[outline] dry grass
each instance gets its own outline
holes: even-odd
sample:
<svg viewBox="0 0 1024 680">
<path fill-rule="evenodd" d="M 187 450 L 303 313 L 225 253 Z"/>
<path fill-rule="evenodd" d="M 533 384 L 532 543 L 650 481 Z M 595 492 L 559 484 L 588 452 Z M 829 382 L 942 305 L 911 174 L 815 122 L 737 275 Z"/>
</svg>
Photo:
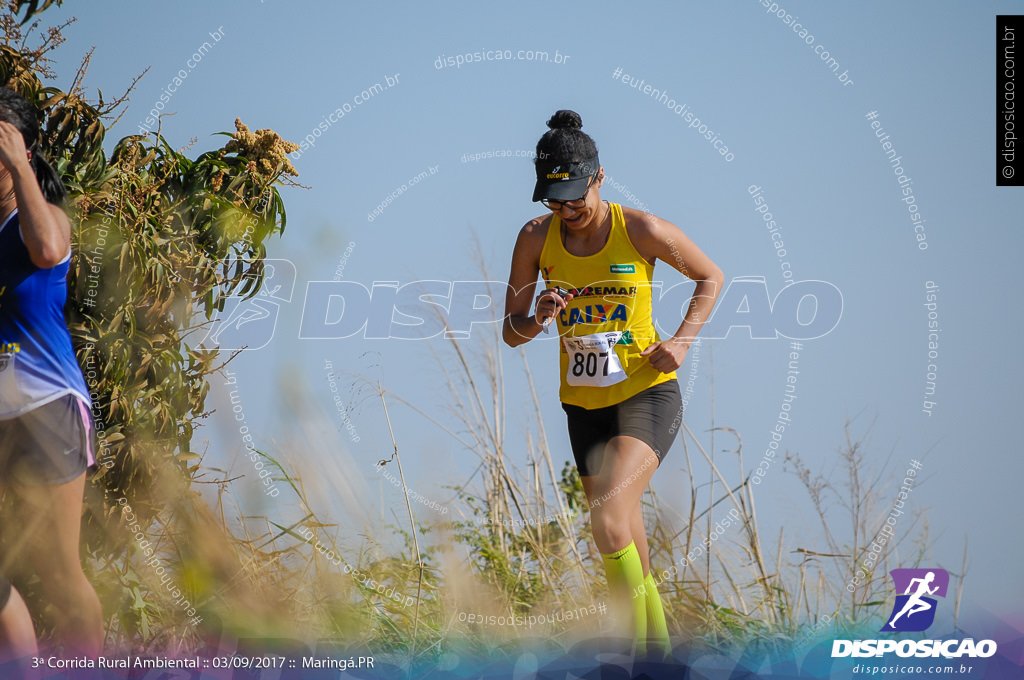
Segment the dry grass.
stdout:
<svg viewBox="0 0 1024 680">
<path fill-rule="evenodd" d="M 517 367 L 528 384 L 532 416 L 525 433 L 526 463 L 518 467 L 507 455 L 505 370 L 498 333 L 494 330 L 475 356 L 455 340 L 446 349 L 452 359 L 437 364 L 455 367 L 446 377 L 459 428 L 445 428 L 438 416 L 371 381 L 388 422 L 405 417 L 389 405 L 401 404 L 428 418 L 480 461 L 471 477 L 453 485 L 453 515 L 443 519 L 406 500 L 406 516 L 389 525 L 368 527 L 358 547 L 344 546 L 354 528 L 325 521 L 312 510 L 302 479 L 268 454 L 263 454 L 300 509 L 297 519 L 283 524 L 271 517 L 245 516 L 231 498 L 236 479 L 196 480 L 217 485 L 217 502 L 210 508 L 193 489 L 177 489 L 171 506 L 151 517 L 148 532 L 207 625 L 218 619 L 233 636 L 342 640 L 361 647 L 433 664 L 454 647 L 493 654 L 512 640 L 541 637 L 561 646 L 598 633 L 606 623 L 601 616 L 531 628 L 468 623 L 459 614 L 527 617 L 582 608 L 608 600 L 601 561 L 593 546 L 586 503 L 575 467 L 557 465 L 547 440 L 542 412 L 523 351 Z M 733 511 L 739 521 L 698 558 L 686 563 L 660 587 L 672 634 L 720 646 L 761 644 L 780 651 L 813 639 L 805 630 L 825 620 L 815 633 L 861 627 L 888 614 L 888 585 L 884 578 L 897 554 L 889 549 L 864 587 L 852 596 L 844 589 L 852 573 L 854 555 L 861 555 L 893 501 L 882 470 L 872 470 L 863 439 L 856 441 L 847 422 L 844 444 L 830 460 L 841 463 L 842 479 L 835 482 L 817 475 L 795 454 L 787 462 L 804 487 L 822 528 L 811 539 L 796 539 L 782 530 L 767 542 L 760 532 L 753 488 L 744 467 L 742 438 L 731 428 L 712 426 L 703 440 L 684 424 L 682 445 L 687 471 L 706 464 L 714 484 L 706 489 L 689 474 L 690 503 L 681 513 L 650 492 L 644 504 L 654 566 L 675 564 L 707 539 L 714 523 Z M 204 644 L 129 541 L 118 563 L 92 564 L 92 575 L 109 613 L 107 636 L 111 648 L 181 651 Z M 929 542 L 919 514 L 899 527 L 899 567 L 917 566 Z M 715 433 L 736 442 L 725 458 L 713 456 Z M 400 457 L 402 442 L 392 438 L 399 477 L 405 483 Z M 358 556 L 340 567 L 323 554 Z M 399 603 L 372 587 L 378 584 L 400 595 Z M 345 569 L 371 576 L 374 584 L 362 583 Z M 314 531 L 316 539 L 306 542 L 305 529 Z M 397 539 L 398 548 L 384 548 L 389 539 Z"/>
</svg>

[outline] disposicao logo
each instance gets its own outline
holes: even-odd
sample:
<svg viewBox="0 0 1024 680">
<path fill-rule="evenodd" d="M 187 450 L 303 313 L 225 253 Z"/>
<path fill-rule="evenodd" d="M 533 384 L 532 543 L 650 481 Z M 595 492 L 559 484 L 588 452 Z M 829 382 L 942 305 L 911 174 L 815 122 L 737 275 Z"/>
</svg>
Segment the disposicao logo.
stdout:
<svg viewBox="0 0 1024 680">
<path fill-rule="evenodd" d="M 904 593 L 896 596 L 896 601 L 888 622 L 880 632 L 920 632 L 926 630 L 933 623 L 936 611 L 937 601 L 927 595 L 935 595 L 945 598 L 949 582 L 949 575 L 944 569 L 895 569 L 890 572 L 897 592 Z"/>
<path fill-rule="evenodd" d="M 892 611 L 880 632 L 922 632 L 933 624 L 938 602 L 931 595 L 945 598 L 949 584 L 949 574 L 943 569 L 931 568 L 927 569 L 895 569 L 890 572 L 897 594 Z M 993 640 L 983 640 L 977 643 L 971 638 L 961 640 L 834 640 L 831 657 L 880 657 L 889 652 L 894 652 L 901 657 L 989 657 L 996 653 L 997 645 Z"/>
</svg>

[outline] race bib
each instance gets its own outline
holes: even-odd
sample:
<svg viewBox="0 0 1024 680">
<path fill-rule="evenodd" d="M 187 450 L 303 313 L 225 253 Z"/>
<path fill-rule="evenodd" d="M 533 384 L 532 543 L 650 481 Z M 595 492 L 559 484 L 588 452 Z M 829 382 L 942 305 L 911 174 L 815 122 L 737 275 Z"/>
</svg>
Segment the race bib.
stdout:
<svg viewBox="0 0 1024 680">
<path fill-rule="evenodd" d="M 626 379 L 626 374 L 613 347 L 624 334 L 620 331 L 614 331 L 583 336 L 562 338 L 569 357 L 566 381 L 569 386 L 583 386 L 604 387 L 616 384 Z"/>
</svg>

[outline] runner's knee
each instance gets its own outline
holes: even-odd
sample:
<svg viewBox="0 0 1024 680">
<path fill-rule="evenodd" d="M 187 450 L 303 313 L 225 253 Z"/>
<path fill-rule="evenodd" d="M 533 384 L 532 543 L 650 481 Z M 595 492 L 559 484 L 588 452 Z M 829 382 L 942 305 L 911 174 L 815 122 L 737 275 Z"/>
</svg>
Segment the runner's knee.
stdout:
<svg viewBox="0 0 1024 680">
<path fill-rule="evenodd" d="M 604 512 L 598 512 L 602 517 L 596 517 L 592 525 L 595 541 L 604 546 L 611 546 L 611 550 L 621 549 L 633 541 L 629 517 L 622 517 L 617 514 L 612 516 Z"/>
</svg>

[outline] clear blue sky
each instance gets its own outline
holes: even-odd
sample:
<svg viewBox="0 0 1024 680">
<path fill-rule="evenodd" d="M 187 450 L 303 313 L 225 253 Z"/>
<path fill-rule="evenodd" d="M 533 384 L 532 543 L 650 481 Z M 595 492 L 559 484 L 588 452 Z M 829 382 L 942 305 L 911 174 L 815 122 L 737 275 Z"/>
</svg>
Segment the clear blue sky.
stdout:
<svg viewBox="0 0 1024 680">
<path fill-rule="evenodd" d="M 212 33 L 223 32 L 169 99 L 162 132 L 177 147 L 198 136 L 195 152 L 219 146 L 236 118 L 300 142 L 331 111 L 351 106 L 295 163 L 308 190 L 283 190 L 290 219 L 285 236 L 269 244 L 269 256 L 294 261 L 298 279 L 270 344 L 234 361 L 246 419 L 262 446 L 289 454 L 320 487 L 315 499 L 328 518 L 349 527 L 350 546 L 380 509 L 379 476 L 371 464 L 392 449 L 378 402 L 364 391 L 349 419 L 360 440 L 354 443 L 334 410 L 323 365 L 378 377 L 381 364 L 386 386 L 453 426 L 434 351 L 451 358 L 442 340 L 299 340 L 298 329 L 307 281 L 330 280 L 349 242 L 354 242 L 343 277 L 357 282 L 478 279 L 470 235 L 476 232 L 492 279 L 504 280 L 518 228 L 544 210 L 530 201 L 534 173 L 530 159 L 512 156 L 462 163 L 463 154 L 533 148 L 553 110 L 574 108 L 598 144 L 606 172 L 657 214 L 676 223 L 732 277 L 763 276 L 772 297 L 784 285 L 778 257 L 746 188 L 760 185 L 781 232 L 795 280 L 828 280 L 843 292 L 842 320 L 829 335 L 803 344 L 794 418 L 782 445 L 822 472 L 837 472 L 844 420 L 852 417 L 855 436 L 872 429 L 866 456 L 895 487 L 911 459 L 923 460 L 925 482 L 912 493 L 913 509 L 927 511 L 935 543 L 928 565 L 958 570 L 965 536 L 971 541 L 965 604 L 1019 615 L 1023 463 L 1018 453 L 1020 304 L 1021 190 L 994 186 L 994 15 L 1019 10 L 1019 3 L 779 3 L 815 36 L 811 46 L 757 1 L 693 4 L 409 3 L 291 3 L 255 0 L 227 3 L 69 3 L 46 17 L 78 16 L 57 56 L 58 86 L 68 87 L 82 53 L 96 46 L 86 84 L 110 97 L 151 66 L 106 145 L 135 132 L 166 86 Z M 783 398 L 789 343 L 752 339 L 741 329 L 714 343 L 715 422 L 741 431 L 748 470 L 760 459 Z M 407 470 L 417 491 L 440 501 L 475 468 L 477 459 L 424 419 L 396 403 L 390 411 Z M 799 482 L 777 461 L 756 493 L 765 537 L 784 526 L 797 547 L 826 547 Z M 552 343 L 527 346 L 557 463 L 570 456 L 557 396 L 557 361 Z M 215 386 L 210 404 L 220 408 L 196 438 L 210 440 L 210 461 L 250 475 L 224 388 Z M 891 138 L 926 223 L 928 250 L 920 251 L 894 175 L 866 117 L 871 110 Z M 735 156 L 729 162 L 664 104 L 611 77 L 616 68 L 664 91 L 707 123 Z M 921 412 L 928 360 L 925 281 L 937 283 L 940 333 L 933 415 Z M 529 416 L 522 375 L 509 369 L 509 457 L 525 462 L 521 424 Z M 438 58 L 490 50 L 557 52 L 569 61 L 498 60 L 435 68 Z M 682 449 L 676 445 L 653 484 L 674 506 L 686 508 Z M 694 432 L 709 428 L 709 378 L 706 348 L 687 420 Z M 369 222 L 366 215 L 410 178 L 436 167 Z M 841 83 L 814 51 L 815 44 L 830 53 L 853 84 Z M 389 76 L 396 84 L 358 105 L 352 98 Z M 399 495 L 384 485 L 384 506 L 403 513 Z M 655 277 L 673 285 L 682 277 L 661 264 Z M 627 196 L 606 184 L 601 198 L 626 203 Z M 352 376 L 339 381 L 344 400 L 351 401 Z M 503 348 L 506 367 L 515 365 L 518 351 Z M 484 349 L 476 335 L 464 348 Z M 256 509 L 257 491 L 242 500 Z M 267 512 L 285 512 L 268 500 Z"/>
</svg>

